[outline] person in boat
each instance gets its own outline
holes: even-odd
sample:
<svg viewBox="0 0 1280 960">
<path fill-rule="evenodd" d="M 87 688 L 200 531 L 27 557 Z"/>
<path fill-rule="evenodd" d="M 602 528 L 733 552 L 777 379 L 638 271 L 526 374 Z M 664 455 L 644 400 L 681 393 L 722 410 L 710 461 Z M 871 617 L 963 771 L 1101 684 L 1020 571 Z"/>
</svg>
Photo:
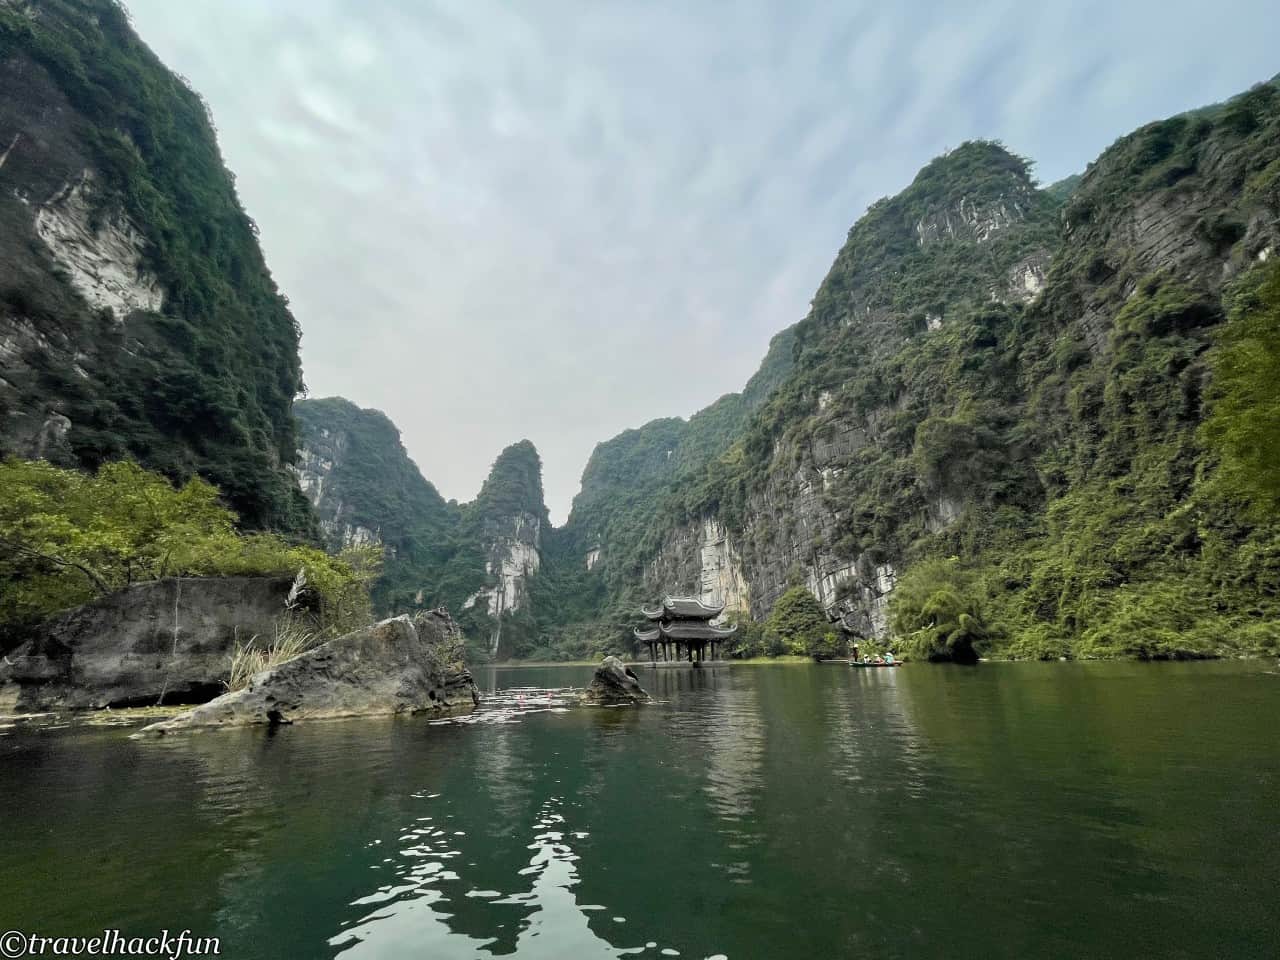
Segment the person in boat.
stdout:
<svg viewBox="0 0 1280 960">
<path fill-rule="evenodd" d="M 884 658 L 884 662 L 891 665 L 895 662 L 894 657 L 891 651 L 887 651 Z"/>
<path fill-rule="evenodd" d="M 860 656 L 859 647 L 856 643 L 852 645 L 852 654 L 851 658 L 853 662 L 860 662 Z"/>
</svg>

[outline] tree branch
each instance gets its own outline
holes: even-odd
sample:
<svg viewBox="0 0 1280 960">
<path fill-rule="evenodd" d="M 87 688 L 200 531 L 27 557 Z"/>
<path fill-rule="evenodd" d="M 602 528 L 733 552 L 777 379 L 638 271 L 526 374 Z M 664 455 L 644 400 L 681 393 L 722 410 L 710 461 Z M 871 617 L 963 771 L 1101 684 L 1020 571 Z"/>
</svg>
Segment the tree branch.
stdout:
<svg viewBox="0 0 1280 960">
<path fill-rule="evenodd" d="M 111 588 L 99 574 L 87 565 L 52 554 L 41 552 L 16 541 L 5 538 L 0 538 L 0 544 L 21 554 L 43 560 L 56 565 L 76 569 L 85 575 L 99 592 L 104 594 L 110 592 Z"/>
</svg>

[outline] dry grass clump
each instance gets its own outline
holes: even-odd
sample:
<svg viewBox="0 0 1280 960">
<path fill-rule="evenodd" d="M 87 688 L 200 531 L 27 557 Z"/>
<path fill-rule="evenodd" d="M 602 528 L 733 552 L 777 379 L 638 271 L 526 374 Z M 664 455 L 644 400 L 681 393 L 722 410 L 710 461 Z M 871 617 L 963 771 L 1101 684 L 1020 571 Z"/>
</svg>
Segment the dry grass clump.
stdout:
<svg viewBox="0 0 1280 960">
<path fill-rule="evenodd" d="M 269 644 L 263 644 L 257 634 L 246 643 L 237 642 L 231 656 L 229 679 L 225 682 L 229 692 L 245 688 L 253 676 L 264 670 L 272 668 L 305 652 L 317 644 L 319 636 L 304 623 L 292 617 L 283 617 L 276 621 L 273 639 Z"/>
</svg>

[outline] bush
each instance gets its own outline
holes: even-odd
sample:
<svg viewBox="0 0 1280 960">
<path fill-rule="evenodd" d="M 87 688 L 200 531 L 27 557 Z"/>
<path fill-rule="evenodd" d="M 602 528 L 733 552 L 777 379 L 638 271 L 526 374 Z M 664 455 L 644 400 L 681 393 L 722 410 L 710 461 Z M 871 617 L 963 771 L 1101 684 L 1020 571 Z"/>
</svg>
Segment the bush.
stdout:
<svg viewBox="0 0 1280 960">
<path fill-rule="evenodd" d="M 377 572 L 381 556 L 376 549 L 356 548 L 336 558 L 308 546 L 291 544 L 274 534 L 237 534 L 234 514 L 220 503 L 218 490 L 201 479 L 192 479 L 176 489 L 165 478 L 126 461 L 103 466 L 96 475 L 58 468 L 44 462 L 7 459 L 0 466 L 0 623 L 29 622 L 133 583 L 173 576 L 300 574 L 318 600 L 318 627 L 333 633 L 369 621 L 368 584 Z"/>
<path fill-rule="evenodd" d="M 796 586 L 788 590 L 778 599 L 765 625 L 765 630 L 779 638 L 786 653 L 821 657 L 827 649 L 834 649 L 834 643 L 828 645 L 827 636 L 834 637 L 824 609 L 814 596 L 804 586 Z"/>
<path fill-rule="evenodd" d="M 929 560 L 913 566 L 897 583 L 890 604 L 892 630 L 907 654 L 935 661 L 944 660 L 968 663 L 977 662 L 980 645 L 991 635 L 983 616 L 976 578 L 962 567 L 955 557 L 943 560 Z"/>
</svg>

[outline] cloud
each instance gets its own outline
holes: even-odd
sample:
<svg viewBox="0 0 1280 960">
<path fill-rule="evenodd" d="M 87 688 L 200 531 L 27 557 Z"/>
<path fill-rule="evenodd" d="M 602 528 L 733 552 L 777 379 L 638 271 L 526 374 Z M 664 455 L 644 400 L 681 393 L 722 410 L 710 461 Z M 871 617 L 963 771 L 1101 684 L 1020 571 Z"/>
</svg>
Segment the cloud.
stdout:
<svg viewBox="0 0 1280 960">
<path fill-rule="evenodd" d="M 904 187 L 924 161 L 969 137 L 995 137 L 1036 160 L 1046 181 L 1079 170 L 1114 138 L 1144 122 L 1229 95 L 1274 73 L 1269 3 L 1148 2 L 1058 5 L 846 2 L 653 3 L 459 0 L 410 4 L 351 0 L 129 0 L 142 38 L 208 98 L 245 206 L 258 222 L 269 263 L 302 325 L 304 373 L 314 396 L 337 394 L 385 411 L 401 428 L 410 454 L 447 496 L 470 500 L 502 446 L 527 436 L 540 448 L 552 517 L 562 522 L 593 444 L 655 417 L 690 414 L 750 377 L 774 332 L 800 318 L 851 224 L 871 201 Z"/>
</svg>

